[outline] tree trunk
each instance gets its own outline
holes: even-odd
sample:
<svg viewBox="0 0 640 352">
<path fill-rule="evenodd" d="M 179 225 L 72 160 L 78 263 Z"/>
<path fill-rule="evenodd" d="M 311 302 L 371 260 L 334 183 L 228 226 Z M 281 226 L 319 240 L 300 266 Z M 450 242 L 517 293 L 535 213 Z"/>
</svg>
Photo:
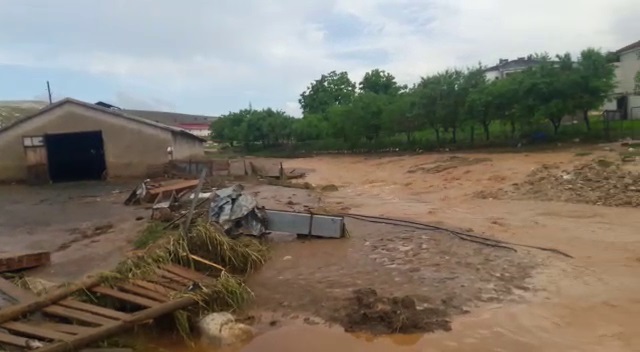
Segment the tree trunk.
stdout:
<svg viewBox="0 0 640 352">
<path fill-rule="evenodd" d="M 557 135 L 561 122 L 561 119 L 557 120 L 552 118 L 548 120 L 552 123 L 554 131 L 554 135 Z"/>
<path fill-rule="evenodd" d="M 589 110 L 585 110 L 587 109 L 583 110 L 583 120 L 584 120 L 587 131 L 591 131 L 590 121 L 589 118 L 588 114 Z"/>
<path fill-rule="evenodd" d="M 455 144 L 457 143 L 457 127 L 452 127 L 452 143 Z"/>
<path fill-rule="evenodd" d="M 513 139 L 515 137 L 516 129 L 516 125 L 515 120 L 510 120 L 511 130 L 511 138 Z"/>
<path fill-rule="evenodd" d="M 438 128 L 434 128 L 434 129 L 436 136 L 436 140 L 438 147 L 440 144 L 440 133 Z"/>
<path fill-rule="evenodd" d="M 475 127 L 473 124 L 470 128 L 470 142 L 473 146 L 474 143 L 475 137 Z"/>
<path fill-rule="evenodd" d="M 406 135 L 407 143 L 410 144 L 411 144 L 412 140 L 412 132 L 410 131 L 406 131 Z"/>
<path fill-rule="evenodd" d="M 485 136 L 485 140 L 488 141 L 490 140 L 490 132 L 489 127 L 490 123 L 486 122 L 483 122 L 482 124 Z"/>
</svg>

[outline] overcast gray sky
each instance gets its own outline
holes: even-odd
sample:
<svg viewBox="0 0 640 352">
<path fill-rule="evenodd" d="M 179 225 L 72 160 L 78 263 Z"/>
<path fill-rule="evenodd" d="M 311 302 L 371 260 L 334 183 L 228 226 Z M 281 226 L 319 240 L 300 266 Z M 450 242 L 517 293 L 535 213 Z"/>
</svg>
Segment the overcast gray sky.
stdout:
<svg viewBox="0 0 640 352">
<path fill-rule="evenodd" d="M 510 0 L 281 0 L 173 0 L 0 0 L 0 87 L 0 99 L 29 99 L 43 96 L 46 79 L 51 81 L 55 96 L 69 96 L 88 101 L 103 100 L 131 108 L 157 108 L 192 113 L 218 114 L 245 107 L 251 102 L 254 107 L 272 106 L 298 115 L 298 96 L 310 82 L 329 70 L 347 70 L 355 81 L 366 71 L 378 67 L 393 72 L 403 84 L 414 82 L 421 76 L 449 67 L 472 65 L 477 63 L 494 64 L 500 57 L 513 58 L 535 52 L 576 52 L 589 46 L 613 50 L 640 39 L 640 5 L 637 0 L 544 0 L 532 1 Z"/>
</svg>

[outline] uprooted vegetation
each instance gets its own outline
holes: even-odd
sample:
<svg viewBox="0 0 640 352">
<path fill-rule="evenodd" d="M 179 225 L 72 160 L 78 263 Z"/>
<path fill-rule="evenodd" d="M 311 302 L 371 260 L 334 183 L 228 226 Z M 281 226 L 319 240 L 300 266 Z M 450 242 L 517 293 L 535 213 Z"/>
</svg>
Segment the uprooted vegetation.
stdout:
<svg viewBox="0 0 640 352">
<path fill-rule="evenodd" d="M 557 165 L 550 165 L 546 164 L 536 168 L 529 173 L 523 182 L 513 184 L 508 188 L 495 191 L 483 191 L 476 193 L 479 198 L 510 199 L 530 199 L 546 201 L 559 201 L 573 203 L 582 203 L 618 207 L 640 207 L 640 174 L 622 169 L 620 165 L 608 160 L 599 159 L 592 162 L 579 165 L 570 170 L 563 170 Z"/>
<path fill-rule="evenodd" d="M 99 275 L 101 285 L 116 288 L 120 285 L 149 280 L 153 281 L 158 272 L 168 265 L 174 264 L 193 269 L 209 277 L 192 283 L 189 289 L 173 292 L 169 297 L 173 301 L 187 296 L 198 303 L 172 313 L 174 323 L 170 326 L 187 340 L 191 340 L 197 321 L 202 315 L 212 312 L 238 310 L 254 296 L 244 283 L 244 277 L 259 268 L 267 260 L 268 248 L 257 239 L 245 237 L 232 239 L 215 226 L 200 221 L 191 226 L 187 234 L 176 231 L 160 231 L 156 225 L 150 225 L 153 235 L 153 239 L 148 236 L 144 237 L 146 249 L 138 252 L 120 263 L 113 271 L 103 273 Z M 81 301 L 124 312 L 131 311 L 129 305 L 113 298 L 85 290 L 75 294 L 75 298 Z M 16 278 L 15 283 L 23 287 L 33 288 L 33 282 L 23 278 Z M 50 290 L 42 289 L 37 294 L 44 294 Z"/>
</svg>

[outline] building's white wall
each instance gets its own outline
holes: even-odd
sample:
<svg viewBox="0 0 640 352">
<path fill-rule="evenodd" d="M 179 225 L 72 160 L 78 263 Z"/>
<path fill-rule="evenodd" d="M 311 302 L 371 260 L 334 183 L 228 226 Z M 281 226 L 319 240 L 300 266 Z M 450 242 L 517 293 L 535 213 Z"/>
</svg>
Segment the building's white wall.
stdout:
<svg viewBox="0 0 640 352">
<path fill-rule="evenodd" d="M 498 70 L 494 70 L 490 71 L 486 71 L 485 74 L 486 80 L 490 82 L 501 78 L 501 72 Z"/>
<path fill-rule="evenodd" d="M 640 120 L 640 95 L 632 95 L 628 97 L 629 101 L 629 107 L 628 118 L 631 119 Z"/>
<path fill-rule="evenodd" d="M 617 65 L 616 69 L 617 85 L 616 93 L 625 94 L 632 94 L 635 86 L 635 76 L 640 69 L 640 48 L 620 55 L 620 61 Z"/>
</svg>

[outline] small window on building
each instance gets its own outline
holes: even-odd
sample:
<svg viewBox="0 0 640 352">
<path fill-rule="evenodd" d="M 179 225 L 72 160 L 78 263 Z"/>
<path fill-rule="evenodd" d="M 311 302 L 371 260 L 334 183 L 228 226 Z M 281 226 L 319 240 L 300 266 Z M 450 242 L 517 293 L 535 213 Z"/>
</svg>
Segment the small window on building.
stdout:
<svg viewBox="0 0 640 352">
<path fill-rule="evenodd" d="M 23 146 L 26 147 L 36 147 L 43 146 L 44 144 L 44 138 L 41 136 L 26 136 L 28 137 L 23 137 Z"/>
</svg>

